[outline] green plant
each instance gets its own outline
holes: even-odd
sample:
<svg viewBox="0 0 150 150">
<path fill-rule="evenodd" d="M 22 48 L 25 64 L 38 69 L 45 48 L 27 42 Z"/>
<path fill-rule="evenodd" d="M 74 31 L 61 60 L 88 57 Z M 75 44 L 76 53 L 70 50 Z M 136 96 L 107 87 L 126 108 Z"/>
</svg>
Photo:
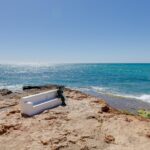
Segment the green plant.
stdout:
<svg viewBox="0 0 150 150">
<path fill-rule="evenodd" d="M 150 120 L 150 111 L 144 110 L 145 109 L 141 110 L 143 109 L 139 110 L 138 109 L 138 114 L 141 116 L 145 118 L 149 118 Z"/>
</svg>

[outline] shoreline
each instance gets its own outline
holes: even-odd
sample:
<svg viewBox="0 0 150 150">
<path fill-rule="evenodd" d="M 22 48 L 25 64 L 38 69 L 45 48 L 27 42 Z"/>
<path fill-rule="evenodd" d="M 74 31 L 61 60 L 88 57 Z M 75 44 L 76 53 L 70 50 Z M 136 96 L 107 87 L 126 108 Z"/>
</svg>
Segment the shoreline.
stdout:
<svg viewBox="0 0 150 150">
<path fill-rule="evenodd" d="M 64 88 L 66 89 L 74 91 L 76 91 L 98 98 L 102 99 L 111 107 L 120 111 L 125 111 L 130 113 L 133 114 L 137 115 L 138 114 L 138 110 L 145 110 L 149 111 L 150 109 L 150 103 L 140 100 L 139 100 L 132 98 L 128 98 L 116 96 L 111 96 L 104 94 L 95 92 L 91 90 L 88 91 L 80 90 L 72 88 Z M 17 91 L 10 90 L 8 89 L 4 89 L 5 90 L 7 91 L 5 92 L 10 92 L 10 94 L 18 96 L 23 94 L 24 90 L 37 90 L 41 89 L 41 90 L 49 88 L 55 88 L 59 85 L 51 84 L 50 85 L 46 85 L 32 86 L 23 86 L 22 89 L 21 89 Z M 2 89 L 0 89 L 0 95 L 4 91 L 2 91 L 3 89 Z M 3 98 L 0 96 L 0 101 L 2 101 Z M 0 111 L 2 111 L 2 109 L 0 106 Z M 3 109 L 5 109 L 4 107 Z M 9 96 L 9 93 L 8 94 Z"/>
<path fill-rule="evenodd" d="M 112 107 L 121 111 L 127 111 L 134 114 L 138 114 L 138 110 L 145 109 L 143 110 L 148 110 L 149 112 L 150 108 L 150 103 L 140 100 L 134 98 L 130 98 L 115 96 L 111 96 L 104 94 L 99 93 L 92 91 L 86 91 L 83 93 L 90 94 L 92 96 L 96 96 L 98 98 L 104 99 L 106 102 L 107 103 Z"/>
</svg>

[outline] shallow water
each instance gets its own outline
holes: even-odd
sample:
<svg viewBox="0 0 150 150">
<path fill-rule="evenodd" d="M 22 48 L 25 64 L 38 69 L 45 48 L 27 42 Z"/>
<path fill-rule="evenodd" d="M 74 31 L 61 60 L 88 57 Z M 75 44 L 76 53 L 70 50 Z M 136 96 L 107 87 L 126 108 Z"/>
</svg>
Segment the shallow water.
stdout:
<svg viewBox="0 0 150 150">
<path fill-rule="evenodd" d="M 119 110 L 132 113 L 134 114 L 138 114 L 138 110 L 144 109 L 146 110 L 150 110 L 150 103 L 143 101 L 133 98 L 120 97 L 115 95 L 110 95 L 112 96 L 105 94 L 99 93 L 92 91 L 81 91 L 87 94 L 88 94 L 101 98 L 99 99 L 104 99 L 107 103 L 108 104 L 112 107 Z"/>
</svg>

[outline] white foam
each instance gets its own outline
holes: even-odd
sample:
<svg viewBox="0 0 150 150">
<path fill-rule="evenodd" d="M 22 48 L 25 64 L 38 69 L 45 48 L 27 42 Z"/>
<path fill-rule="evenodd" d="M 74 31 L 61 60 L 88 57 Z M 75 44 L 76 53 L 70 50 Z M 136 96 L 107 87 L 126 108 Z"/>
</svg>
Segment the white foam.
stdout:
<svg viewBox="0 0 150 150">
<path fill-rule="evenodd" d="M 85 87 L 79 87 L 81 88 L 73 87 L 67 87 L 75 90 L 84 91 L 90 91 L 90 89 Z"/>
<path fill-rule="evenodd" d="M 22 90 L 23 85 L 18 84 L 16 85 L 12 85 L 0 86 L 0 89 L 8 89 L 14 91 L 18 91 Z"/>
<path fill-rule="evenodd" d="M 145 95 L 142 95 L 138 98 L 142 100 L 150 103 L 150 95 L 149 95 L 143 94 Z"/>
<path fill-rule="evenodd" d="M 150 95 L 146 94 L 140 95 L 134 95 L 120 94 L 112 94 L 112 95 L 120 97 L 128 98 L 140 100 L 147 102 L 149 102 L 150 104 Z"/>
<path fill-rule="evenodd" d="M 114 96 L 126 98 L 134 99 L 141 100 L 145 102 L 149 102 L 150 104 L 150 95 L 148 95 L 144 94 L 139 96 L 138 95 L 134 95 L 120 94 L 111 94 Z"/>
<path fill-rule="evenodd" d="M 141 100 L 145 102 L 149 102 L 150 104 L 150 95 L 146 94 L 138 95 L 134 95 L 124 94 L 116 92 L 113 91 L 113 92 L 109 89 L 107 88 L 95 86 L 92 86 L 91 89 L 99 93 L 105 94 L 116 97 L 128 98 L 133 99 Z"/>
<path fill-rule="evenodd" d="M 107 89 L 107 88 L 95 86 L 91 86 L 90 88 L 92 89 L 100 92 L 108 90 Z"/>
<path fill-rule="evenodd" d="M 84 91 L 88 91 L 93 90 L 99 92 L 103 91 L 103 93 L 106 89 L 106 88 L 95 86 L 91 86 L 89 87 L 74 87 L 76 88 L 70 87 L 70 88 L 75 90 Z"/>
</svg>

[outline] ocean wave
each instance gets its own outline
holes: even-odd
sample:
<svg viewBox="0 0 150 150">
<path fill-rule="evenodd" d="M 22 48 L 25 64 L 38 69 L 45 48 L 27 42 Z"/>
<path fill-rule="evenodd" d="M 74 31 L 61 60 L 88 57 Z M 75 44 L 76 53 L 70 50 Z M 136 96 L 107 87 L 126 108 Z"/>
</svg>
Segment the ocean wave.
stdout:
<svg viewBox="0 0 150 150">
<path fill-rule="evenodd" d="M 140 99 L 142 100 L 150 103 L 150 95 L 146 94 L 143 95 L 141 95 L 141 96 L 137 98 Z"/>
<path fill-rule="evenodd" d="M 150 104 L 150 95 L 146 94 L 140 95 L 134 95 L 120 94 L 114 94 L 110 93 L 112 94 L 108 94 L 116 97 L 127 98 L 132 99 L 141 100 L 145 102 L 149 102 Z"/>
<path fill-rule="evenodd" d="M 75 90 L 84 91 L 89 91 L 93 90 L 99 92 L 100 92 L 104 91 L 102 92 L 106 91 L 107 88 L 94 86 L 91 86 L 87 87 L 68 87 L 71 88 Z"/>
<path fill-rule="evenodd" d="M 105 87 L 92 86 L 89 87 L 92 89 L 100 92 L 104 92 L 105 91 L 109 89 Z"/>
<path fill-rule="evenodd" d="M 141 100 L 147 102 L 149 102 L 150 104 L 150 94 L 146 94 L 136 95 L 136 94 L 134 95 L 121 93 L 114 91 L 113 91 L 110 89 L 105 87 L 91 86 L 90 87 L 78 88 L 80 90 L 85 91 L 89 91 L 91 90 L 98 93 L 113 97 L 127 98 L 132 99 Z"/>
<path fill-rule="evenodd" d="M 23 85 L 18 84 L 16 85 L 2 85 L 1 84 L 0 89 L 8 89 L 14 91 L 21 91 L 23 86 Z"/>
</svg>

